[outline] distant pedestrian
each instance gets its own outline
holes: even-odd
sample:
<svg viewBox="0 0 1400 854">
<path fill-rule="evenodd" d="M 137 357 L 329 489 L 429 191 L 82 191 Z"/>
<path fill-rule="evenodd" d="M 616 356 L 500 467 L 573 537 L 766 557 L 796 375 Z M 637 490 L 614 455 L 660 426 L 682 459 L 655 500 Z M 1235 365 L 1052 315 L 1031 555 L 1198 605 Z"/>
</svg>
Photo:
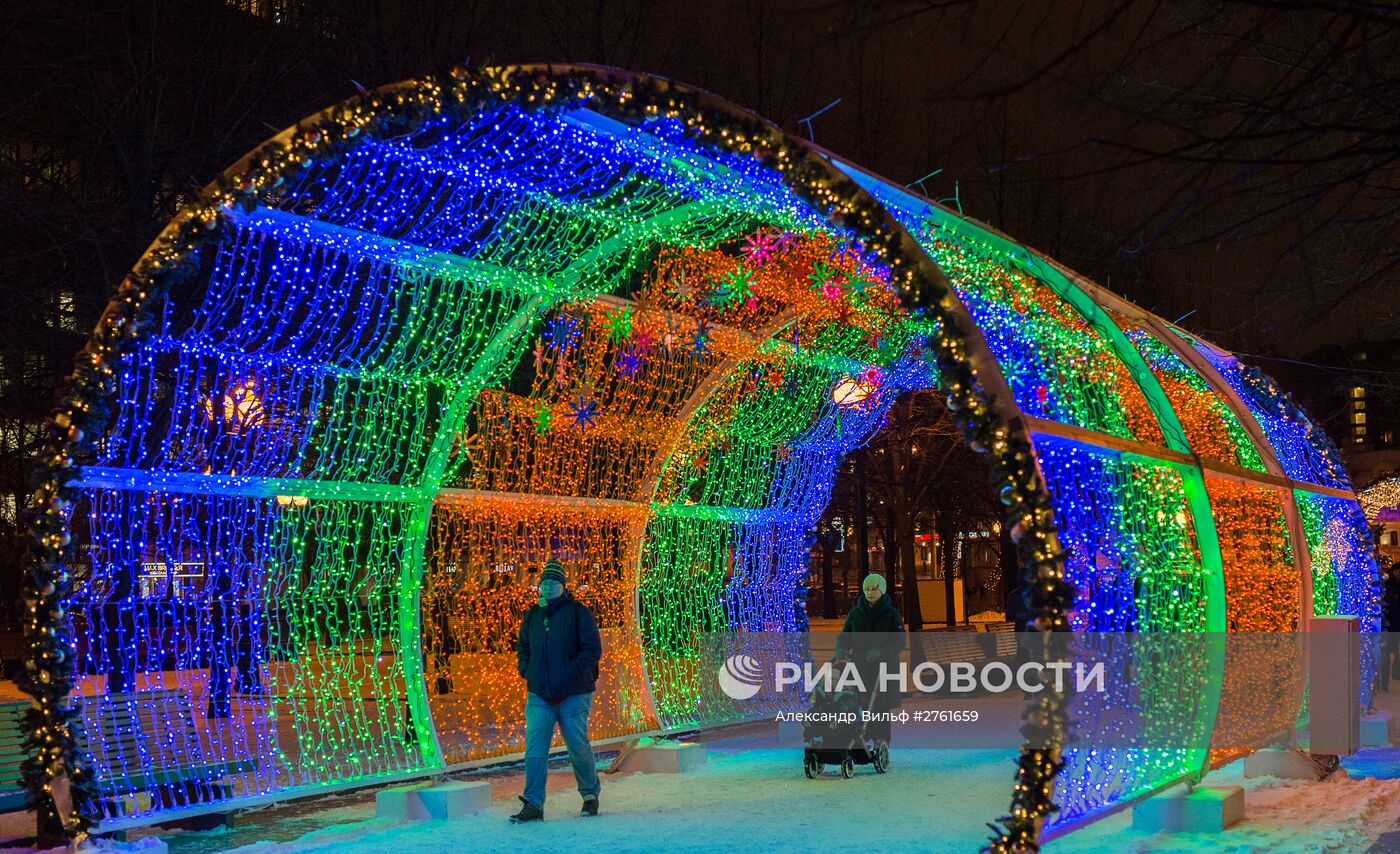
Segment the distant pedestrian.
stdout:
<svg viewBox="0 0 1400 854">
<path fill-rule="evenodd" d="M 1392 564 L 1386 576 L 1382 599 L 1384 640 L 1379 664 L 1380 690 L 1389 692 L 1391 680 L 1394 676 L 1393 669 L 1399 664 L 1400 652 L 1400 563 Z"/>
<path fill-rule="evenodd" d="M 594 613 L 568 593 L 566 571 L 561 563 L 550 558 L 540 575 L 538 603 L 527 610 L 520 628 L 518 648 L 518 673 L 527 681 L 525 755 L 525 788 L 520 811 L 510 818 L 515 823 L 543 820 L 549 750 L 556 725 L 564 738 L 583 805 L 581 815 L 596 816 L 599 810 L 600 783 L 588 733 L 588 720 L 599 671 L 601 640 Z"/>
</svg>

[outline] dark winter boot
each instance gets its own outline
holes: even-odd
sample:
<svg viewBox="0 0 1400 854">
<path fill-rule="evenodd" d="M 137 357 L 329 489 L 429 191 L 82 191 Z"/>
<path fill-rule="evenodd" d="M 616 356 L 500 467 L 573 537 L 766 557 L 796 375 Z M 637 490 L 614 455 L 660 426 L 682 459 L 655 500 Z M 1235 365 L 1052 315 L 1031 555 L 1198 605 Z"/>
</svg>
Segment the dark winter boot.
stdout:
<svg viewBox="0 0 1400 854">
<path fill-rule="evenodd" d="M 584 799 L 580 815 L 582 817 L 590 817 L 597 816 L 599 812 L 599 800 L 597 796 L 591 796 Z"/>
<path fill-rule="evenodd" d="M 542 820 L 544 816 L 541 808 L 529 802 L 522 796 L 518 796 L 523 806 L 518 813 L 511 816 L 510 821 L 515 824 Z"/>
</svg>

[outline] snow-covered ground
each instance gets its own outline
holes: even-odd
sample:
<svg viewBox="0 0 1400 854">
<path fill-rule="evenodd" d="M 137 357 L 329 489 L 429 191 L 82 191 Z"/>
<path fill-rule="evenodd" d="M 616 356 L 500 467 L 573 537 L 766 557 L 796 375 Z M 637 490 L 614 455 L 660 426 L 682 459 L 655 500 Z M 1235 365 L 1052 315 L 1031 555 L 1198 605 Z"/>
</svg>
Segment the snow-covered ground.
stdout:
<svg viewBox="0 0 1400 854">
<path fill-rule="evenodd" d="M 518 771 L 491 774 L 496 801 L 489 811 L 464 820 L 393 825 L 374 820 L 371 800 L 345 805 L 332 798 L 283 818 L 268 816 L 247 826 L 208 832 L 164 836 L 172 854 L 231 852 L 242 854 L 360 854 L 475 851 L 546 852 L 569 850 L 720 852 L 975 852 L 988 837 L 985 822 L 1000 813 L 1008 799 L 1014 759 L 1002 751 L 903 750 L 895 754 L 896 767 L 885 777 L 861 767 L 851 780 L 830 773 L 815 781 L 802 777 L 797 749 L 712 752 L 707 768 L 682 775 L 634 774 L 604 779 L 603 814 L 595 820 L 576 817 L 579 803 L 567 766 L 551 767 L 551 789 L 544 823 L 513 827 L 507 821 L 520 788 Z M 1126 810 L 1047 845 L 1055 854 L 1117 854 L 1121 852 L 1356 852 L 1393 850 L 1374 843 L 1400 823 L 1400 779 L 1357 778 L 1342 772 L 1321 783 L 1242 778 L 1242 762 L 1211 774 L 1208 784 L 1246 786 L 1247 820 L 1222 834 L 1150 834 L 1134 831 Z M 1362 754 L 1372 766 L 1400 761 L 1400 750 Z"/>
<path fill-rule="evenodd" d="M 637 773 L 605 776 L 600 818 L 577 818 L 579 800 L 566 764 L 552 765 L 546 822 L 522 826 L 508 824 L 522 783 L 519 767 L 478 772 L 470 777 L 492 782 L 494 801 L 489 811 L 459 821 L 391 824 L 374 820 L 373 793 L 360 792 L 286 804 L 240 815 L 234 826 L 213 831 L 171 833 L 130 842 L 117 850 L 156 854 L 164 847 L 172 854 L 310 854 L 317 851 L 344 854 L 508 851 L 514 854 L 571 850 L 717 852 L 740 854 L 747 852 L 966 852 L 978 850 L 988 837 L 986 822 L 1001 814 L 1008 803 L 1014 771 L 1014 750 L 895 750 L 892 773 L 881 776 L 862 766 L 849 781 L 830 771 L 817 781 L 802 775 L 799 748 L 753 747 L 752 729 L 730 728 L 705 734 L 714 748 L 704 769 L 679 775 Z M 1150 834 L 1131 830 L 1131 812 L 1123 811 L 1048 844 L 1052 854 L 1113 854 L 1135 852 L 1400 852 L 1400 778 L 1400 755 L 1400 748 L 1364 751 L 1346 762 L 1353 768 L 1320 783 L 1242 778 L 1242 761 L 1210 774 L 1207 785 L 1243 785 L 1246 790 L 1246 820 L 1221 834 Z"/>
<path fill-rule="evenodd" d="M 1400 852 L 1400 841 L 1380 840 L 1383 834 L 1400 829 L 1400 779 L 1353 778 L 1344 768 L 1321 783 L 1265 778 L 1243 779 L 1243 762 L 1237 762 L 1210 774 L 1206 785 L 1243 785 L 1246 795 L 1246 819 L 1223 833 L 1146 833 L 1132 830 L 1130 811 L 1118 813 L 1051 843 L 1045 850 L 1059 854 L 1134 854 L 1139 851 L 1160 854 L 1259 854 L 1271 852 Z M 1400 752 L 1386 751 L 1399 760 Z"/>
<path fill-rule="evenodd" d="M 682 852 L 867 851 L 975 851 L 988 834 L 984 823 L 1008 802 L 1015 760 L 1009 752 L 926 750 L 897 752 L 892 773 L 879 776 L 866 765 L 848 780 L 831 770 L 816 781 L 803 777 L 800 749 L 738 751 L 713 752 L 705 769 L 684 774 L 636 774 L 605 778 L 601 814 L 596 820 L 577 817 L 580 802 L 567 767 L 551 768 L 552 780 L 570 788 L 550 789 L 544 822 L 514 827 L 506 819 L 517 807 L 518 779 L 493 780 L 495 801 L 490 811 L 465 820 L 392 826 L 364 820 L 328 827 L 287 842 L 262 842 L 230 848 L 242 854 L 333 852 L 348 854 L 472 851 L 553 852 L 571 849 L 622 852 L 678 851 Z M 192 840 L 170 839 L 172 852 L 193 850 Z"/>
</svg>

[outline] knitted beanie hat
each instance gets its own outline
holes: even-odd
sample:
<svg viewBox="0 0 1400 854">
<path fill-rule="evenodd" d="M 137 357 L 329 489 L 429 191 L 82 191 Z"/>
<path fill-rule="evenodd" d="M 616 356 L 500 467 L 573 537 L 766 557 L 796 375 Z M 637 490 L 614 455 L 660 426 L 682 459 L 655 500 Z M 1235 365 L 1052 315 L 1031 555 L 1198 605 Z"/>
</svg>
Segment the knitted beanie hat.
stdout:
<svg viewBox="0 0 1400 854">
<path fill-rule="evenodd" d="M 565 567 L 555 559 L 551 558 L 546 563 L 540 575 L 540 581 L 555 580 L 562 584 L 567 582 Z"/>
</svg>

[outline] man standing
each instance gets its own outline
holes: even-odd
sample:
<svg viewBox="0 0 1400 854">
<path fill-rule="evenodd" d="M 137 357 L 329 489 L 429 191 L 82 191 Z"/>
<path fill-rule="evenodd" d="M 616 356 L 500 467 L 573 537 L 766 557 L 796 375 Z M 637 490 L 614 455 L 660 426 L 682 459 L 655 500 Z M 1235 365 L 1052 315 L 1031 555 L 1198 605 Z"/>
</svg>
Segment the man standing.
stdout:
<svg viewBox="0 0 1400 854">
<path fill-rule="evenodd" d="M 565 567 L 551 558 L 540 575 L 538 604 L 527 611 L 521 625 L 518 647 L 518 672 L 527 682 L 525 772 L 525 790 L 520 811 L 510 818 L 515 823 L 543 820 L 548 756 L 556 724 L 564 737 L 583 804 L 581 816 L 598 815 L 600 783 L 588 733 L 588 719 L 601 656 L 601 640 L 594 614 L 567 591 Z"/>
</svg>

